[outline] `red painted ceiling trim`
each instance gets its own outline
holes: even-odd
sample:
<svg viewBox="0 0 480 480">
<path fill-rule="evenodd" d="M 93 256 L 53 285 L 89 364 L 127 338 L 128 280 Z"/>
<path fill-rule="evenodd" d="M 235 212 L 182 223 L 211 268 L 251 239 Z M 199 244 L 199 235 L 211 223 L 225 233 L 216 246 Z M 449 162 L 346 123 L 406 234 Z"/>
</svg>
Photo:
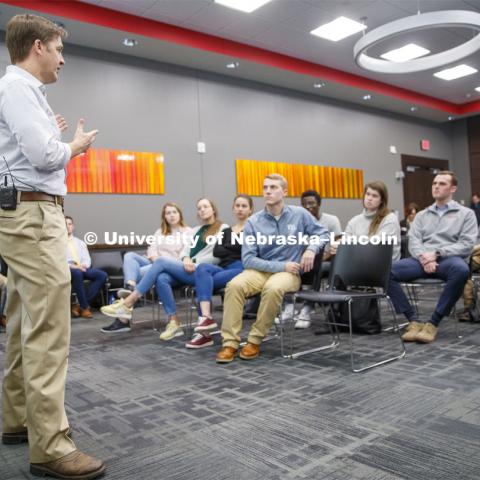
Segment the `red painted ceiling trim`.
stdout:
<svg viewBox="0 0 480 480">
<path fill-rule="evenodd" d="M 4 0 L 3 3 L 29 10 L 33 10 L 100 26 L 128 32 L 165 41 L 250 61 L 294 72 L 300 74 L 312 76 L 362 90 L 395 98 L 413 104 L 458 115 L 480 111 L 480 102 L 473 102 L 463 105 L 459 105 L 388 84 L 313 63 L 266 50 L 183 28 L 81 2 L 77 0 Z"/>
<path fill-rule="evenodd" d="M 480 112 L 480 101 L 474 101 L 472 102 L 466 103 L 460 106 L 461 114 L 467 114 Z"/>
</svg>

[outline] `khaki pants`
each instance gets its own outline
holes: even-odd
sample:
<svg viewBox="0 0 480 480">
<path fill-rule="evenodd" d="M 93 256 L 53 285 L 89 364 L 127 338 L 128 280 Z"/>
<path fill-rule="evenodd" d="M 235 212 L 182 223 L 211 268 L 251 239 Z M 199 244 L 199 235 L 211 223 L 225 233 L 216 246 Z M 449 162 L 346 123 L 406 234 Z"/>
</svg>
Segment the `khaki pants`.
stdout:
<svg viewBox="0 0 480 480">
<path fill-rule="evenodd" d="M 41 463 L 60 458 L 75 450 L 75 445 L 66 435 L 68 423 L 64 407 L 64 398 L 70 335 L 70 275 L 66 259 L 66 229 L 62 208 L 52 202 L 21 202 L 13 212 L 0 209 L 0 253 L 8 265 L 8 294 L 6 312 L 8 320 L 3 389 L 3 432 L 16 432 L 28 427 L 30 463 Z"/>
<path fill-rule="evenodd" d="M 261 293 L 261 300 L 256 320 L 252 326 L 248 336 L 248 342 L 259 345 L 268 332 L 280 308 L 285 293 L 297 291 L 300 287 L 301 281 L 298 275 L 285 272 L 275 273 L 270 273 L 247 269 L 232 279 L 227 285 L 224 303 L 224 314 L 221 332 L 224 346 L 228 346 L 238 349 L 241 338 L 240 336 L 242 327 L 243 310 L 246 298 Z"/>
<path fill-rule="evenodd" d="M 473 282 L 470 277 L 466 283 L 464 289 L 463 295 L 464 307 L 469 309 L 469 308 L 473 307 L 474 302 L 473 295 Z M 476 271 L 480 269 L 480 245 L 475 245 L 471 259 L 472 271 Z"/>
</svg>

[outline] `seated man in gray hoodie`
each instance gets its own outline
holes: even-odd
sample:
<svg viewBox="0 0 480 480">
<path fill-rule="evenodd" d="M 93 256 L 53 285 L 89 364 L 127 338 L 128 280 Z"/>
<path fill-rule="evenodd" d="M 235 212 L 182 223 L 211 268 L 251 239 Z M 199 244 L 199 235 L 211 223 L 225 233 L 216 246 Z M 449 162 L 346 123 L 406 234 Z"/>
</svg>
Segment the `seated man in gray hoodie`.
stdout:
<svg viewBox="0 0 480 480">
<path fill-rule="evenodd" d="M 438 326 L 443 317 L 448 315 L 461 295 L 465 284 L 469 276 L 469 267 L 468 262 L 477 237 L 477 224 L 474 212 L 453 200 L 453 195 L 457 189 L 457 178 L 452 171 L 442 171 L 433 178 L 432 193 L 435 203 L 417 214 L 408 233 L 410 258 L 403 259 L 393 263 L 388 293 L 395 307 L 396 313 L 403 313 L 410 322 L 402 337 L 404 341 L 414 341 L 424 343 L 433 342 L 436 338 Z M 418 278 L 440 278 L 446 282 L 434 311 L 429 321 L 425 323 L 420 322 L 414 310 L 401 287 L 400 282 L 407 282 Z"/>
<path fill-rule="evenodd" d="M 284 198 L 287 193 L 287 180 L 279 174 L 272 174 L 265 177 L 263 184 L 263 192 L 266 208 L 250 217 L 243 232 L 242 261 L 245 270 L 228 283 L 224 303 L 224 317 L 221 330 L 223 345 L 216 358 L 218 363 L 229 363 L 236 357 L 241 337 L 243 310 L 246 298 L 261 293 L 261 300 L 256 320 L 249 332 L 247 343 L 242 349 L 239 355 L 243 360 L 250 360 L 259 356 L 261 343 L 277 315 L 285 293 L 298 291 L 300 284 L 300 273 L 312 270 L 315 256 L 329 241 L 328 231 L 304 208 L 284 204 Z"/>
</svg>

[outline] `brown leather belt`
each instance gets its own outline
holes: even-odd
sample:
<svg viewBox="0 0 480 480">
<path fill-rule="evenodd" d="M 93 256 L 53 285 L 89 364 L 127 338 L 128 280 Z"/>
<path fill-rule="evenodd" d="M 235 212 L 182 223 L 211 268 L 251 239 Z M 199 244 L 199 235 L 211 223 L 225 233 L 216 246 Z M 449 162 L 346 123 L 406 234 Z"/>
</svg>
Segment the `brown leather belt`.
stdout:
<svg viewBox="0 0 480 480">
<path fill-rule="evenodd" d="M 52 202 L 59 205 L 63 207 L 64 203 L 64 197 L 60 196 L 52 195 L 41 192 L 27 192 L 23 191 L 19 193 L 19 198 L 20 202 L 25 201 L 45 201 Z"/>
</svg>

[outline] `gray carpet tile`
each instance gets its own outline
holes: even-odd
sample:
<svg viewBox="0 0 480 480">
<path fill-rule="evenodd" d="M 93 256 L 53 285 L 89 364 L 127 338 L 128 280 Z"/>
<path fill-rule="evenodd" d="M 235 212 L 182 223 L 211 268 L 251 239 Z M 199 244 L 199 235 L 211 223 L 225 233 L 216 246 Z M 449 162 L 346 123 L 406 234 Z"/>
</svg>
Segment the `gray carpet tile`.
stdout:
<svg viewBox="0 0 480 480">
<path fill-rule="evenodd" d="M 282 358 L 277 338 L 262 344 L 262 355 L 255 361 L 248 362 L 237 359 L 230 365 L 216 365 L 214 358 L 220 342 L 217 335 L 215 347 L 192 351 L 184 348 L 185 337 L 162 343 L 151 326 L 151 306 L 136 310 L 136 321 L 130 334 L 105 335 L 98 330 L 110 321 L 97 312 L 93 320 L 73 319 L 66 406 L 77 446 L 104 459 L 107 465 L 107 479 L 225 480 L 401 480 L 479 480 L 480 473 L 480 324 L 460 324 L 462 339 L 456 338 L 452 320 L 442 322 L 437 342 L 430 345 L 407 344 L 407 358 L 360 374 L 351 373 L 347 336 L 343 333 L 340 348 L 291 360 Z M 0 446 L 0 480 L 29 479 L 27 447 L 21 446 Z M 370 360 L 398 348 L 398 341 L 391 332 L 375 336 L 354 336 L 360 360 Z M 301 348 L 327 344 L 330 337 L 307 331 L 296 332 L 295 346 Z M 421 296 L 423 317 L 433 304 L 435 296 L 430 293 Z M 0 335 L 0 356 L 2 362 L 6 335 Z M 387 325 L 389 315 L 384 311 L 382 317 Z"/>
</svg>

